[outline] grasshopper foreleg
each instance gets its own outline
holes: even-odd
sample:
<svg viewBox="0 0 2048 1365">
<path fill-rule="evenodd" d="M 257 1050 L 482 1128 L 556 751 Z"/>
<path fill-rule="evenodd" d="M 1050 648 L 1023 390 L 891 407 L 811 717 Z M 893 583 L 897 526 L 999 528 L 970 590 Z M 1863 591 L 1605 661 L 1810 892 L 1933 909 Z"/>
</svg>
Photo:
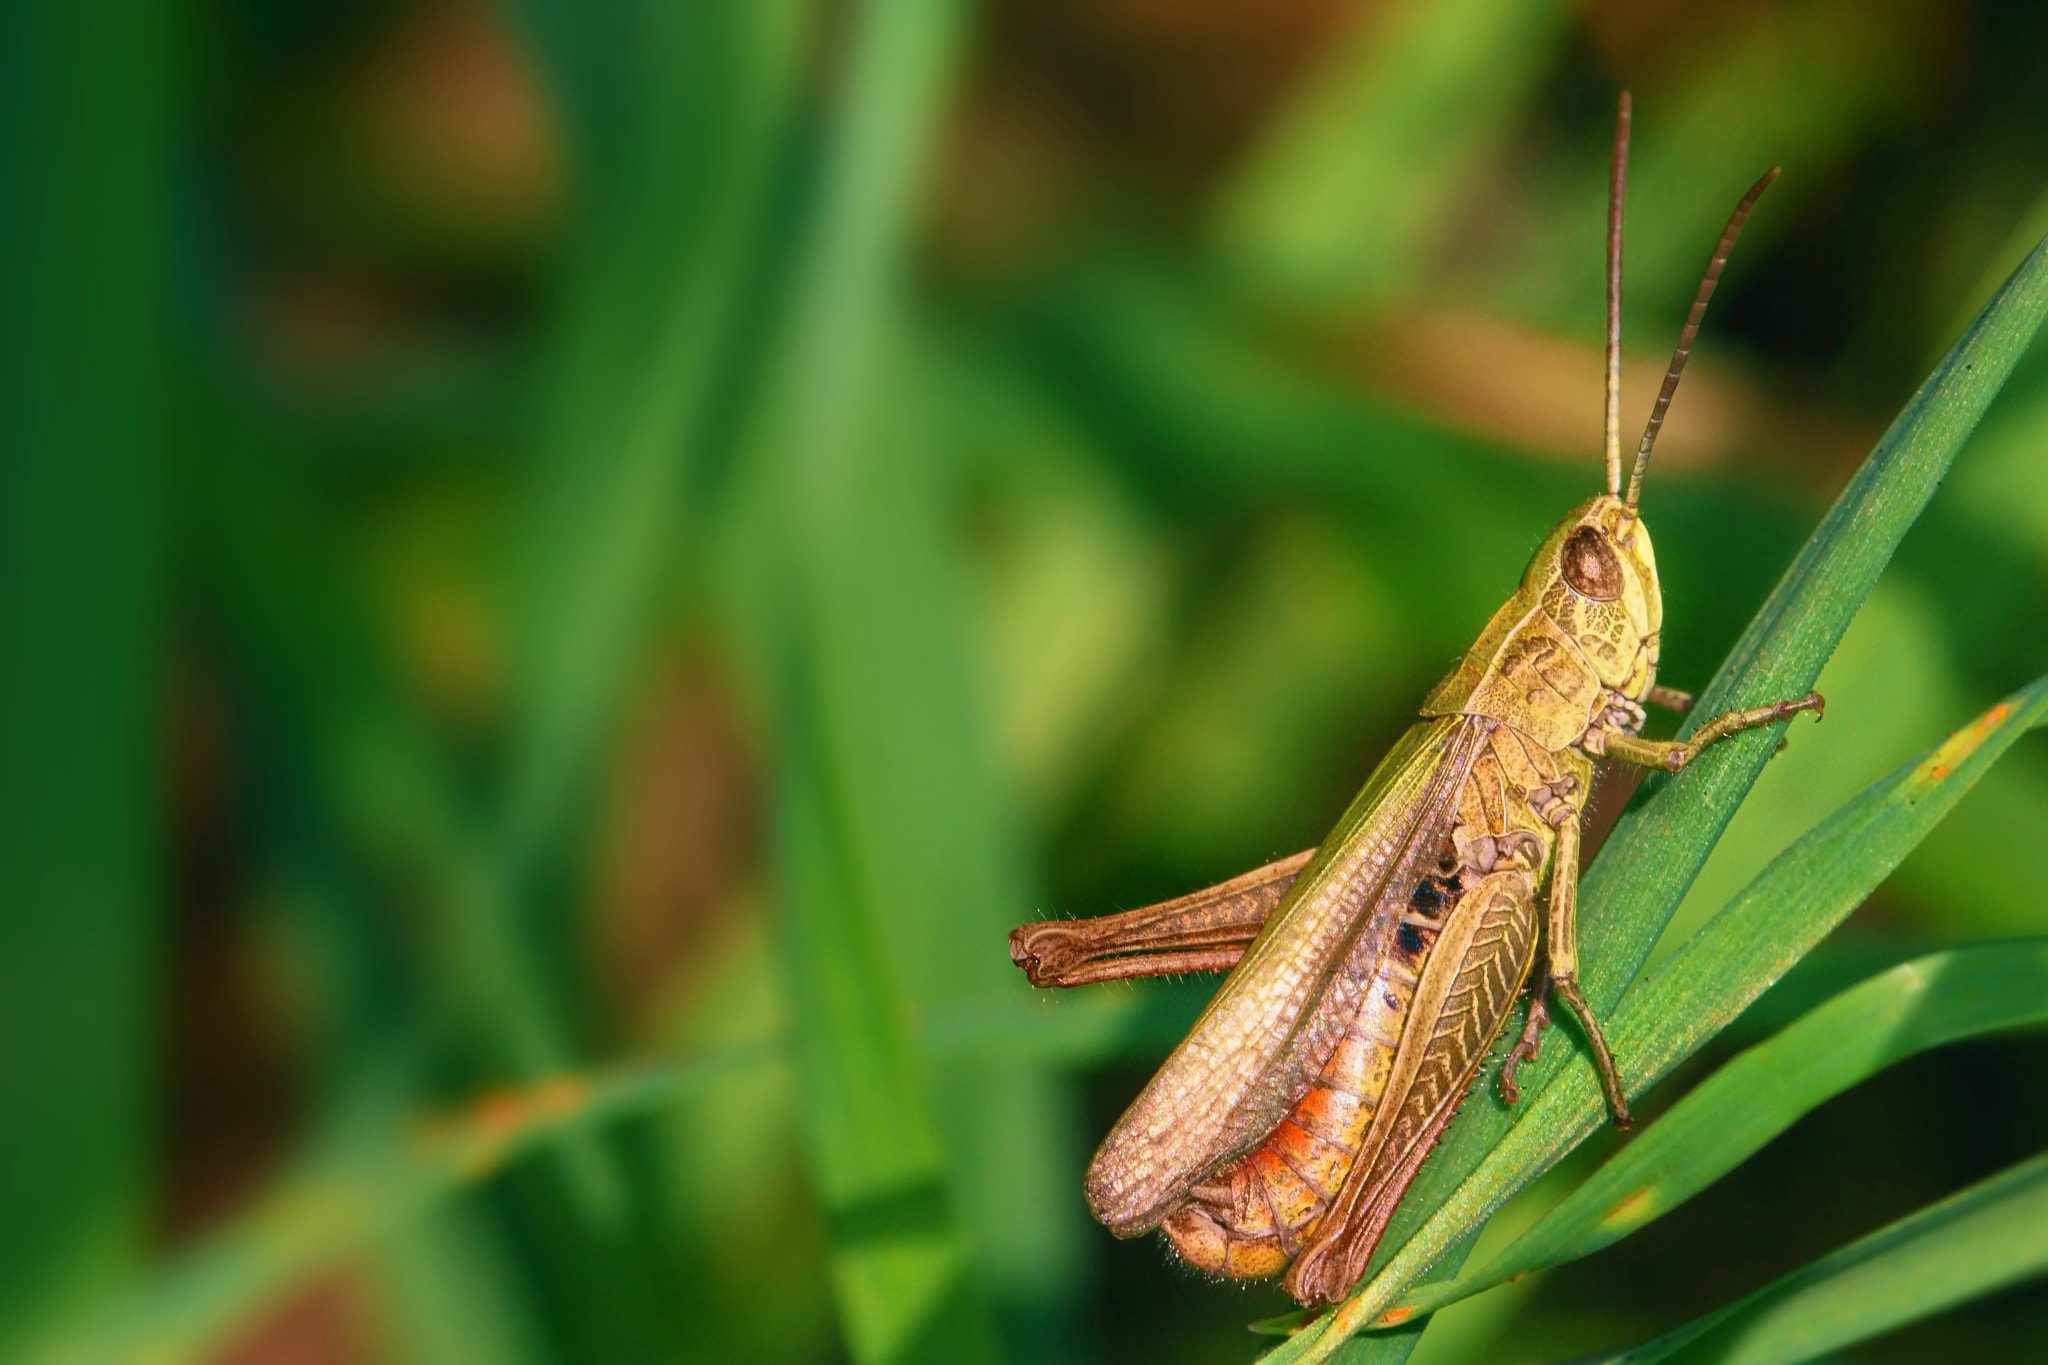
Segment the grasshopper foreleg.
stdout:
<svg viewBox="0 0 2048 1365">
<path fill-rule="evenodd" d="M 1782 721 L 1801 711 L 1813 711 L 1819 720 L 1824 710 L 1824 698 L 1815 691 L 1802 697 L 1723 714 L 1709 721 L 1685 742 L 1646 740 L 1636 736 L 1599 731 L 1588 732 L 1588 740 L 1599 737 L 1587 751 L 1644 767 L 1676 772 L 1684 768 L 1703 749 L 1728 735 Z"/>
<path fill-rule="evenodd" d="M 1680 714 L 1688 713 L 1694 707 L 1696 699 L 1692 694 L 1676 689 L 1659 686 L 1651 686 L 1644 695 L 1643 699 L 1647 704 Z"/>
</svg>

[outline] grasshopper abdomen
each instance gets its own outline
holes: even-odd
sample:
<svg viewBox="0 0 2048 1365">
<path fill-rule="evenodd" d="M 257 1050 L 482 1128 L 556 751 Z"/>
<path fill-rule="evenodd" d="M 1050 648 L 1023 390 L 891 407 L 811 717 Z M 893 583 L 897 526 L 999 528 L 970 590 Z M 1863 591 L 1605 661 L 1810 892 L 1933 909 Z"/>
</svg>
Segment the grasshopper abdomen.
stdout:
<svg viewBox="0 0 2048 1365">
<path fill-rule="evenodd" d="M 1364 1161 L 1375 1204 L 1391 1211 L 1427 1149 L 1475 1075 L 1533 965 L 1537 938 L 1536 892 L 1551 856 L 1552 840 L 1530 795 L 1572 785 L 1564 764 L 1507 726 L 1494 726 L 1464 781 L 1442 862 L 1451 868 L 1417 877 L 1388 941 L 1358 993 L 1358 1009 L 1311 1086 L 1259 1147 L 1196 1188 L 1161 1227 L 1183 1257 L 1203 1270 L 1232 1277 L 1264 1277 L 1285 1270 L 1316 1237 L 1356 1164 Z M 1385 1221 L 1367 1216 L 1347 1242 L 1371 1228 Z"/>
</svg>

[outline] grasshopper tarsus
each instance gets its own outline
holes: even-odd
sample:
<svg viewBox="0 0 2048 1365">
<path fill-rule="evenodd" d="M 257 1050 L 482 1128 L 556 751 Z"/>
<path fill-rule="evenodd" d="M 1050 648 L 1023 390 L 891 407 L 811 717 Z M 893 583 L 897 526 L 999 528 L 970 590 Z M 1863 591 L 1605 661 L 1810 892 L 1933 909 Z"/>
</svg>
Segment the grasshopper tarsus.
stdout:
<svg viewBox="0 0 2048 1365">
<path fill-rule="evenodd" d="M 1521 1091 L 1515 1075 L 1523 1061 L 1535 1061 L 1539 1056 L 1541 1032 L 1549 1025 L 1548 999 L 1551 987 L 1549 976 L 1546 970 L 1530 993 L 1524 1028 L 1518 1040 L 1503 1062 L 1500 1077 L 1500 1088 L 1504 1101 L 1511 1105 L 1520 1103 Z"/>
<path fill-rule="evenodd" d="M 1013 930 L 1008 937 L 1009 953 L 1014 963 L 1025 972 L 1028 980 L 1035 986 L 1057 985 L 1056 973 L 1048 972 L 1042 957 L 1030 946 L 1030 931 L 1038 927 L 1027 925 Z"/>
<path fill-rule="evenodd" d="M 1800 698 L 1787 699 L 1717 716 L 1698 728 L 1691 738 L 1682 742 L 1647 740 L 1627 734 L 1606 735 L 1598 752 L 1604 756 L 1647 767 L 1678 773 L 1706 747 L 1732 734 L 1781 722 L 1803 711 L 1812 711 L 1819 720 L 1826 702 L 1818 692 L 1809 692 Z"/>
</svg>

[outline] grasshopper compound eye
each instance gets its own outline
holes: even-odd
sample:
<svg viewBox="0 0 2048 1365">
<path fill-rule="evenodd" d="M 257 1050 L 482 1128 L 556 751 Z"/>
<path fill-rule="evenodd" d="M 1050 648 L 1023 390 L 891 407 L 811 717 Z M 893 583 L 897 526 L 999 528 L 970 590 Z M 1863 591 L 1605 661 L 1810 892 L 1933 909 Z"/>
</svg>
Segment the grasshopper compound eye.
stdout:
<svg viewBox="0 0 2048 1365">
<path fill-rule="evenodd" d="M 1567 538 L 1560 552 L 1561 571 L 1568 585 L 1583 596 L 1596 601 L 1612 601 L 1620 598 L 1623 591 L 1622 569 L 1617 555 L 1597 528 L 1586 524 L 1578 528 Z"/>
</svg>

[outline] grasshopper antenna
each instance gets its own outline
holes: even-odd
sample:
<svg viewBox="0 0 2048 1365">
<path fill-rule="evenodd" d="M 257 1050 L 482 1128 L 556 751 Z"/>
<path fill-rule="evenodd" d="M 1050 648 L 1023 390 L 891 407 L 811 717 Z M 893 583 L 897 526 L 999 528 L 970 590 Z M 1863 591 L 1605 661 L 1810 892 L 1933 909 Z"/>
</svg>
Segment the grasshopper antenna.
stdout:
<svg viewBox="0 0 2048 1365">
<path fill-rule="evenodd" d="M 1604 443 L 1608 495 L 1618 497 L 1621 491 L 1620 423 L 1621 303 L 1623 224 L 1632 105 L 1630 93 L 1624 90 L 1620 96 L 1611 154 L 1609 207 L 1607 229 L 1607 317 Z"/>
<path fill-rule="evenodd" d="M 1772 167 L 1746 193 L 1733 212 L 1708 265 L 1653 408 L 1639 448 L 1624 504 L 1630 514 L 1634 513 L 1651 450 L 1664 419 L 1703 317 L 1730 252 L 1755 202 L 1780 174 L 1782 167 Z"/>
</svg>

